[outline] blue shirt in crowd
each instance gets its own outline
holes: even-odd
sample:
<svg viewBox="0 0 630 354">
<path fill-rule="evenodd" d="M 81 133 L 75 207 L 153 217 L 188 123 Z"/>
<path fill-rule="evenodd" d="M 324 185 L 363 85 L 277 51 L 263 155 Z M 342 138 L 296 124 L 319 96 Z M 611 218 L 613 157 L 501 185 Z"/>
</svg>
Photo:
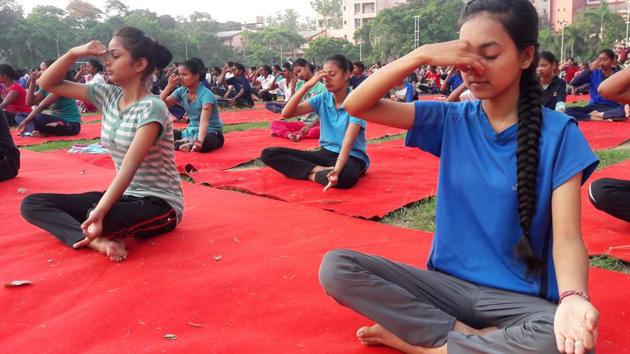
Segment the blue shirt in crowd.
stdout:
<svg viewBox="0 0 630 354">
<path fill-rule="evenodd" d="M 601 69 L 597 69 L 593 71 L 586 70 L 578 76 L 571 81 L 571 85 L 576 86 L 581 86 L 585 84 L 590 84 L 589 92 L 590 98 L 589 105 L 605 105 L 613 107 L 617 107 L 622 106 L 622 104 L 606 99 L 599 94 L 598 89 L 599 85 L 607 78 Z M 617 72 L 617 69 L 612 69 L 613 73 Z"/>
<path fill-rule="evenodd" d="M 447 90 L 448 92 L 452 92 L 456 89 L 462 84 L 464 83 L 461 73 L 457 72 L 457 73 L 451 76 L 447 82 Z"/>
<path fill-rule="evenodd" d="M 181 86 L 174 91 L 172 95 L 185 110 L 188 114 L 189 122 L 187 129 L 182 132 L 182 137 L 186 139 L 196 138 L 198 137 L 201 114 L 203 106 L 207 104 L 213 104 L 208 127 L 208 132 L 222 132 L 223 125 L 219 115 L 219 110 L 216 99 L 212 92 L 201 83 L 200 83 L 196 91 L 196 98 L 193 102 L 189 102 L 188 97 L 189 92 L 188 88 Z"/>
<path fill-rule="evenodd" d="M 309 103 L 320 118 L 320 146 L 328 150 L 336 153 L 340 152 L 345 135 L 350 123 L 358 124 L 362 127 L 354 142 L 351 150 L 350 155 L 358 158 L 364 161 L 367 169 L 370 164 L 368 156 L 366 152 L 366 144 L 365 131 L 367 124 L 364 120 L 351 116 L 342 107 L 336 108 L 334 100 L 334 95 L 330 92 L 325 92 L 310 99 Z"/>
<path fill-rule="evenodd" d="M 353 76 L 350 77 L 349 82 L 350 86 L 354 89 L 356 89 L 361 83 L 367 79 L 367 75 L 363 74 L 359 76 L 358 77 L 353 75 Z"/>
<path fill-rule="evenodd" d="M 251 86 L 248 80 L 242 75 L 238 76 L 240 77 L 233 77 L 226 80 L 226 84 L 234 86 L 234 95 L 237 95 L 242 88 L 244 90 L 244 94 L 239 98 L 253 105 L 253 101 L 251 97 Z"/>
<path fill-rule="evenodd" d="M 530 232 L 534 252 L 544 260 L 546 265 L 541 275 L 526 277 L 526 264 L 515 256 L 514 249 L 522 234 L 518 213 L 516 152 L 517 148 L 517 123 L 498 134 L 494 131 L 479 101 L 456 103 L 417 101 L 415 105 L 415 121 L 406 138 L 406 145 L 419 148 L 441 158 L 437 199 L 436 228 L 428 264 L 429 269 L 440 271 L 472 283 L 540 297 L 557 302 L 558 292 L 552 252 L 553 241 L 551 200 L 553 191 L 577 174 L 583 171 L 582 184 L 591 174 L 599 162 L 578 127 L 576 121 L 564 114 L 544 108 L 541 131 L 540 154 L 538 170 L 536 207 Z"/>
</svg>

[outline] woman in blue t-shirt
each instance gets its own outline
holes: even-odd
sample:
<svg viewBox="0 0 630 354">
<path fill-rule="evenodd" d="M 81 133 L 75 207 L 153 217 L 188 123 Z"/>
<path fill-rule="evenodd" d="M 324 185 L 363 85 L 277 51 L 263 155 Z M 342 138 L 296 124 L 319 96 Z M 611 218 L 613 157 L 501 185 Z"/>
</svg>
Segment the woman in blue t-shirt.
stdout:
<svg viewBox="0 0 630 354">
<path fill-rule="evenodd" d="M 54 63 L 54 60 L 47 60 L 41 63 L 39 72 L 33 72 L 30 79 L 27 90 L 26 103 L 30 106 L 37 106 L 29 113 L 21 113 L 16 116 L 16 123 L 18 123 L 18 130 L 21 135 L 44 136 L 48 135 L 65 136 L 70 136 L 79 134 L 81 129 L 81 115 L 76 100 L 71 98 L 58 96 L 41 89 L 35 92 L 36 86 L 36 81 L 39 77 L 48 67 Z M 66 80 L 70 80 L 72 75 L 69 72 L 66 76 Z M 50 109 L 50 114 L 42 113 L 46 109 Z"/>
<path fill-rule="evenodd" d="M 186 151 L 208 152 L 224 146 L 224 137 L 222 133 L 223 124 L 219 116 L 219 110 L 216 99 L 211 91 L 203 85 L 202 81 L 205 80 L 205 70 L 199 59 L 190 59 L 178 65 L 178 72 L 169 78 L 169 83 L 159 96 L 166 103 L 169 108 L 177 104 L 181 105 L 187 113 L 189 121 L 188 127 L 182 131 L 174 131 L 175 150 Z M 181 86 L 173 91 L 180 82 Z"/>
<path fill-rule="evenodd" d="M 327 59 L 322 70 L 305 83 L 290 99 L 284 107 L 282 113 L 283 119 L 303 115 L 314 112 L 320 117 L 320 149 L 316 151 L 305 151 L 281 147 L 265 148 L 261 154 L 261 159 L 265 164 L 290 178 L 314 181 L 325 186 L 324 191 L 332 187 L 344 189 L 351 188 L 365 172 L 369 166 L 369 159 L 366 152 L 366 145 L 365 134 L 366 122 L 350 115 L 340 106 L 350 92 L 348 81 L 351 75 L 352 63 L 345 57 L 341 55 L 334 55 Z M 328 91 L 318 95 L 305 102 L 300 103 L 304 95 L 322 79 Z"/>
<path fill-rule="evenodd" d="M 591 174 L 598 162 L 574 120 L 561 113 L 541 107 L 541 89 L 536 77 L 538 54 L 538 17 L 534 6 L 528 0 L 474 0 L 465 6 L 459 40 L 422 46 L 375 73 L 346 99 L 343 106 L 351 114 L 372 121 L 409 130 L 405 143 L 440 157 L 440 172 L 437 196 L 436 229 L 426 271 L 379 257 L 346 250 L 335 250 L 325 256 L 320 271 L 320 281 L 325 291 L 339 302 L 375 321 L 376 325 L 359 329 L 357 336 L 362 343 L 386 345 L 407 353 L 583 353 L 594 348 L 599 314 L 587 296 L 589 263 L 580 228 L 580 186 Z M 426 64 L 461 68 L 467 86 L 480 101 L 458 103 L 430 102 L 399 103 L 380 99 L 386 91 L 418 67 Z"/>
</svg>

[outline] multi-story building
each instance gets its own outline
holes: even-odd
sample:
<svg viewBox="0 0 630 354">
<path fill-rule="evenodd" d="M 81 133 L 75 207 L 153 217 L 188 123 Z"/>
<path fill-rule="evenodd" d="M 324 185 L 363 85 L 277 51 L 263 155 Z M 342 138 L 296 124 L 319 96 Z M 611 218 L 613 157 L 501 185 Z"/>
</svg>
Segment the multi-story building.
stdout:
<svg viewBox="0 0 630 354">
<path fill-rule="evenodd" d="M 595 8 L 600 6 L 605 3 L 611 10 L 616 12 L 625 18 L 629 15 L 630 4 L 630 0 L 531 0 L 536 7 L 541 17 L 547 18 L 554 29 L 561 30 L 562 26 L 571 24 L 575 16 L 582 10 L 588 8 Z"/>
<path fill-rule="evenodd" d="M 375 18 L 380 11 L 406 3 L 406 0 L 342 0 L 342 23 L 340 29 L 330 29 L 328 25 L 328 19 L 322 18 L 318 18 L 317 24 L 318 30 L 323 30 L 328 29 L 327 34 L 332 37 L 343 38 L 354 43 L 353 37 L 356 30 Z"/>
</svg>

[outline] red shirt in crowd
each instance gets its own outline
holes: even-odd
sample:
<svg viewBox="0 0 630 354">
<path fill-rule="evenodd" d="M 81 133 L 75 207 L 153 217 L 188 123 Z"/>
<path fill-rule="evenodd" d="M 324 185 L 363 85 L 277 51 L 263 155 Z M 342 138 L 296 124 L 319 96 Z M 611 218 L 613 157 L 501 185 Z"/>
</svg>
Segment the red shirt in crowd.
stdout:
<svg viewBox="0 0 630 354">
<path fill-rule="evenodd" d="M 566 67 L 565 68 L 564 70 L 566 74 L 566 82 L 569 83 L 571 82 L 576 75 L 577 72 L 580 71 L 579 66 L 577 65 L 570 65 Z"/>
<path fill-rule="evenodd" d="M 26 105 L 26 98 L 27 92 L 19 83 L 15 82 L 10 86 L 9 86 L 5 93 L 5 96 L 14 91 L 18 93 L 18 97 L 13 103 L 6 106 L 5 109 L 7 112 L 18 113 L 24 112 L 29 114 L 32 110 L 30 106 Z"/>
<path fill-rule="evenodd" d="M 429 71 L 425 74 L 425 78 L 429 81 L 431 82 L 432 81 L 434 82 L 436 87 L 439 88 L 441 87 L 441 82 L 440 73 L 436 71 L 436 72 Z"/>
</svg>

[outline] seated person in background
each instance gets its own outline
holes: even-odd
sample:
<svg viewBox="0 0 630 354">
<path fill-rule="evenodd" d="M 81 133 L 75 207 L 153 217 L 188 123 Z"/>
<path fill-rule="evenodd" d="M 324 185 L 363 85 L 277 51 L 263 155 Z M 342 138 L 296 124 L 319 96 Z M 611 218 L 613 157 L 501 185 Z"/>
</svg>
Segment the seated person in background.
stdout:
<svg viewBox="0 0 630 354">
<path fill-rule="evenodd" d="M 598 89 L 601 83 L 617 71 L 616 64 L 616 57 L 613 51 L 609 49 L 605 49 L 600 52 L 597 59 L 591 64 L 589 68 L 574 78 L 570 85 L 579 86 L 586 84 L 590 84 L 589 92 L 590 96 L 589 104 L 585 107 L 571 107 L 566 110 L 567 115 L 572 116 L 579 120 L 625 119 L 625 114 L 623 105 L 605 98 L 598 93 Z"/>
<path fill-rule="evenodd" d="M 7 120 L 4 116 L 3 112 L 0 109 L 0 181 L 11 179 L 17 175 L 20 165 L 20 153 L 16 146 L 14 145 Z"/>
<path fill-rule="evenodd" d="M 594 181 L 589 188 L 589 199 L 593 205 L 599 210 L 625 221 L 630 222 L 630 180 L 625 180 L 609 178 L 604 178 Z"/>
<path fill-rule="evenodd" d="M 26 98 L 27 92 L 16 80 L 20 79 L 18 74 L 9 64 L 0 64 L 0 84 L 4 85 L 5 89 L 2 102 L 0 104 L 0 111 L 3 111 L 5 118 L 10 126 L 16 124 L 15 118 L 18 113 L 30 113 L 32 110 L 30 106 L 26 103 Z"/>
<path fill-rule="evenodd" d="M 441 85 L 441 78 L 437 66 L 432 65 L 428 71 L 424 75 L 422 79 L 422 83 L 419 87 L 421 91 L 426 94 L 435 94 L 439 92 Z"/>
<path fill-rule="evenodd" d="M 556 74 L 558 67 L 557 61 L 554 55 L 550 52 L 540 52 L 540 58 L 537 69 L 537 74 L 541 85 L 543 89 L 542 102 L 544 107 L 561 112 L 565 112 L 566 106 L 566 82 L 558 77 Z"/>
<path fill-rule="evenodd" d="M 574 79 L 576 75 L 580 70 L 580 68 L 574 60 L 573 58 L 569 57 L 565 61 L 562 65 L 559 70 L 564 73 L 564 78 L 567 83 L 569 83 Z M 573 86 L 568 85 L 568 93 L 575 94 Z"/>
<path fill-rule="evenodd" d="M 390 90 L 390 100 L 397 102 L 414 102 L 414 96 L 415 90 L 413 86 L 410 82 L 404 80 L 400 82 L 400 83 Z"/>
<path fill-rule="evenodd" d="M 27 92 L 26 104 L 30 106 L 36 106 L 31 113 L 21 113 L 16 116 L 16 121 L 19 133 L 24 136 L 45 136 L 49 135 L 64 136 L 70 136 L 79 134 L 81 127 L 81 117 L 76 100 L 71 98 L 58 96 L 41 89 L 35 92 L 36 86 L 36 81 L 40 76 L 54 61 L 52 60 L 47 60 L 40 65 L 41 71 L 32 73 Z M 71 82 L 72 78 L 69 72 L 65 79 Z M 46 109 L 50 109 L 50 114 L 41 113 Z"/>
<path fill-rule="evenodd" d="M 348 80 L 352 69 L 352 63 L 342 55 L 333 55 L 325 61 L 323 69 L 301 86 L 287 103 L 282 112 L 283 117 L 293 117 L 316 111 L 321 120 L 320 149 L 315 151 L 305 151 L 281 147 L 273 147 L 264 149 L 261 154 L 261 160 L 268 166 L 288 177 L 293 179 L 310 180 L 323 185 L 325 191 L 332 187 L 344 189 L 352 188 L 369 167 L 369 160 L 366 150 L 365 130 L 366 126 L 365 121 L 349 115 L 341 105 L 350 92 Z M 321 83 L 323 78 L 327 91 L 314 97 L 307 101 L 302 100 L 304 96 L 314 86 Z"/>
<path fill-rule="evenodd" d="M 448 95 L 457 89 L 464 82 L 461 73 L 457 68 L 453 67 L 449 67 L 447 70 L 448 73 L 446 77 L 442 82 L 440 90 L 443 94 Z"/>
<path fill-rule="evenodd" d="M 230 106 L 243 107 L 253 107 L 254 105 L 251 94 L 251 88 L 250 83 L 245 76 L 245 67 L 239 63 L 235 63 L 231 69 L 225 67 L 222 72 L 219 80 L 222 85 L 227 85 L 231 86 L 227 91 L 224 96 L 218 99 L 219 106 L 224 107 Z M 226 79 L 228 73 L 232 73 L 233 77 Z"/>
<path fill-rule="evenodd" d="M 273 95 L 269 92 L 271 89 L 272 84 L 275 80 L 275 77 L 271 73 L 271 69 L 268 65 L 263 65 L 258 69 L 256 78 L 253 82 L 252 91 L 253 98 L 258 100 L 262 100 L 266 102 L 273 101 L 278 97 Z"/>
<path fill-rule="evenodd" d="M 250 83 L 253 83 L 255 80 L 258 74 L 258 72 L 257 74 L 258 68 L 254 66 L 253 66 L 249 68 L 246 75 L 245 76 Z"/>
<path fill-rule="evenodd" d="M 18 80 L 18 82 L 22 87 L 27 88 L 29 80 L 30 80 L 30 76 L 27 70 L 17 70 L 18 74 L 20 77 Z"/>
<path fill-rule="evenodd" d="M 102 73 L 104 68 L 100 61 L 91 57 L 86 64 L 81 65 L 80 70 L 76 74 L 74 78 L 76 82 L 88 84 L 89 83 L 94 83 L 105 84 L 106 82 L 105 78 Z M 96 112 L 97 108 L 89 101 L 83 101 L 79 103 L 80 110 L 85 113 L 92 112 Z"/>
<path fill-rule="evenodd" d="M 354 89 L 360 85 L 366 78 L 367 80 L 367 76 L 365 73 L 365 66 L 363 62 L 359 61 L 354 61 L 353 64 L 352 75 L 349 81 L 351 87 Z"/>
<path fill-rule="evenodd" d="M 216 100 L 212 92 L 201 83 L 205 78 L 205 71 L 199 61 L 190 59 L 178 65 L 178 75 L 173 74 L 169 79 L 169 83 L 159 96 L 169 107 L 178 104 L 183 106 L 189 119 L 189 126 L 183 131 L 174 130 L 174 144 L 175 150 L 186 151 L 208 152 L 223 146 L 224 138 L 222 131 L 223 124 L 220 118 Z M 179 88 L 175 89 L 180 84 Z"/>
<path fill-rule="evenodd" d="M 201 84 L 208 89 L 211 90 L 211 86 L 210 82 L 206 79 L 206 75 L 205 74 L 207 71 L 207 69 L 203 60 L 197 57 L 193 57 L 187 60 L 194 61 L 202 68 L 204 74 L 202 75 Z"/>
<path fill-rule="evenodd" d="M 311 111 L 306 115 L 298 118 L 298 122 L 292 122 L 276 120 L 271 123 L 272 136 L 284 137 L 294 141 L 298 141 L 302 139 L 316 139 L 320 137 L 319 124 L 319 117 L 315 111 Z M 292 92 L 294 93 L 301 89 L 302 86 L 313 77 L 313 73 L 314 67 L 301 57 L 295 61 L 293 65 L 293 74 L 298 80 Z M 316 96 L 327 91 L 326 86 L 321 82 L 316 82 L 302 97 L 302 101 L 307 101 Z"/>
<path fill-rule="evenodd" d="M 273 101 L 265 103 L 265 108 L 270 111 L 277 113 L 281 112 L 286 102 L 289 100 L 293 93 L 297 82 L 296 76 L 292 74 L 291 64 L 285 62 L 282 66 L 282 70 L 278 77 L 280 80 L 276 79 L 272 84 L 271 89 L 275 91 L 276 95 L 283 96 L 285 102 L 279 102 Z"/>
</svg>

